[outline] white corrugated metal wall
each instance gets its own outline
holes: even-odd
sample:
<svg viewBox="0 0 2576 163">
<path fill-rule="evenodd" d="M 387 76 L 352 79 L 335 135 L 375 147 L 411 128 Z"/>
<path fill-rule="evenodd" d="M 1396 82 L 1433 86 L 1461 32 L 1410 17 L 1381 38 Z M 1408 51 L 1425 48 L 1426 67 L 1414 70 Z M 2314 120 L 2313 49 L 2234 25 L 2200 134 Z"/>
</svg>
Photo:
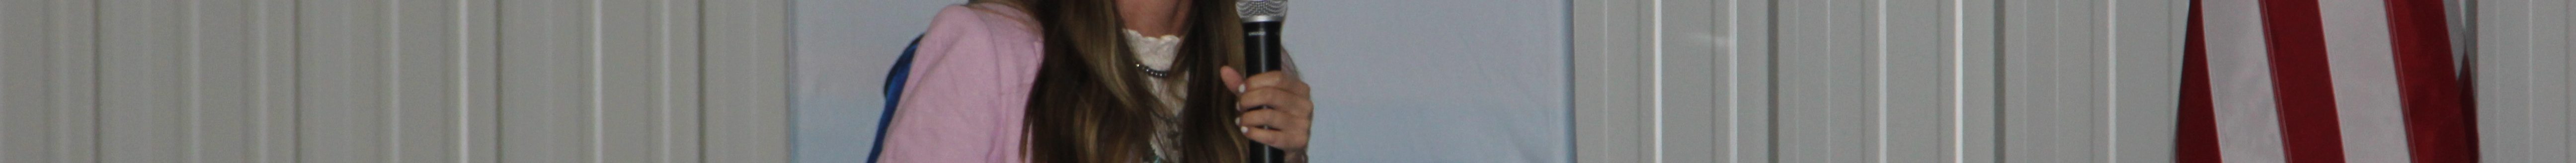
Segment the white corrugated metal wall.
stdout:
<svg viewBox="0 0 2576 163">
<path fill-rule="evenodd" d="M 1595 162 L 2171 162 L 2175 91 L 2185 1 L 2137 0 L 1575 0 L 1578 161 Z M 2474 73 L 2482 158 L 2490 162 L 2569 162 L 2572 152 L 2571 85 L 2576 69 L 2570 22 L 2576 22 L 2576 3 L 2554 0 L 2448 1 L 2457 50 Z"/>
<path fill-rule="evenodd" d="M 2571 88 L 2575 88 L 2576 66 L 2576 58 L 2569 55 L 2576 52 L 2576 44 L 2571 44 L 2571 37 L 2576 37 L 2576 27 L 2569 24 L 2576 19 L 2576 4 L 2565 0 L 2468 0 L 2454 6 L 2456 11 L 2468 11 L 2455 16 L 2455 28 L 2474 29 L 2455 33 L 2467 33 L 2476 37 L 2462 39 L 2470 43 L 2453 46 L 2471 52 L 2476 100 L 2481 162 L 2575 162 L 2576 150 L 2570 150 L 2570 140 L 2576 140 L 2576 134 L 2571 134 L 2571 109 L 2576 109 L 2570 102 L 2576 100 L 2576 96 L 2571 96 Z"/>
<path fill-rule="evenodd" d="M 0 29 L 0 162 L 747 162 L 784 162 L 786 155 L 784 0 L 6 0 L 1 2 Z"/>
<path fill-rule="evenodd" d="M 2170 162 L 2174 103 L 2185 1 L 1937 0 L 1579 0 L 1575 9 L 1579 160 L 1590 162 Z"/>
</svg>

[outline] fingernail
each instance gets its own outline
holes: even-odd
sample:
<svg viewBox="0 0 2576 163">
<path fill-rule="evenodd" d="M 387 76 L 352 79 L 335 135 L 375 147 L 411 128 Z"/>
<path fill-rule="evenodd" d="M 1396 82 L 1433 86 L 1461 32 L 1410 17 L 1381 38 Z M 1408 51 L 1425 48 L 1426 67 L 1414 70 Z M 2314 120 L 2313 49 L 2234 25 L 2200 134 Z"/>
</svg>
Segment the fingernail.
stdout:
<svg viewBox="0 0 2576 163">
<path fill-rule="evenodd" d="M 1237 93 L 1241 93 L 1246 89 L 1245 86 L 1241 85 L 1238 85 L 1236 89 L 1234 91 Z"/>
<path fill-rule="evenodd" d="M 1250 129 L 1249 127 L 1239 127 L 1240 131 L 1244 133 L 1248 133 Z"/>
</svg>

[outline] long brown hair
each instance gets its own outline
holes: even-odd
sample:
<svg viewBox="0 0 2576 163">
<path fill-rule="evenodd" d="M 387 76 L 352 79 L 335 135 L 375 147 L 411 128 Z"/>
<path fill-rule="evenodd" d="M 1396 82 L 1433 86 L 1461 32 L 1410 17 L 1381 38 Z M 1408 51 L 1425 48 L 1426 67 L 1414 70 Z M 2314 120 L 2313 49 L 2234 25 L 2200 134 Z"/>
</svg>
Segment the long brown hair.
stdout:
<svg viewBox="0 0 2576 163">
<path fill-rule="evenodd" d="M 1141 73 L 1125 39 L 1115 0 L 977 0 L 1012 4 L 1031 14 L 1041 29 L 1044 45 L 1042 62 L 1026 107 L 1024 128 L 1028 132 L 1023 154 L 1032 162 L 1055 163 L 1121 163 L 1142 162 L 1153 153 L 1148 143 L 1154 134 L 1155 116 L 1164 107 L 1146 87 Z M 1180 152 L 1172 161 L 1198 163 L 1243 161 L 1244 140 L 1233 121 L 1240 113 L 1234 108 L 1237 97 L 1219 79 L 1218 66 L 1240 64 L 1241 32 L 1233 0 L 1184 0 L 1188 6 L 1179 36 L 1183 37 L 1171 76 L 1186 78 L 1177 81 L 1188 82 L 1178 124 Z"/>
</svg>

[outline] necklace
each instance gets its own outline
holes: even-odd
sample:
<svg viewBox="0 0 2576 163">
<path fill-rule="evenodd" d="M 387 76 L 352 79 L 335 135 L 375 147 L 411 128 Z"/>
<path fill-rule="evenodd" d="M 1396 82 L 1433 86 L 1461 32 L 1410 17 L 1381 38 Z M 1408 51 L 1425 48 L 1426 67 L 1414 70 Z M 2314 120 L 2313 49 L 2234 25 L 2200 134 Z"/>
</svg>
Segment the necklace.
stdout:
<svg viewBox="0 0 2576 163">
<path fill-rule="evenodd" d="M 1177 51 L 1181 38 L 1175 35 L 1145 36 L 1137 31 L 1125 29 L 1124 33 L 1134 57 L 1138 63 L 1132 65 L 1143 71 L 1145 75 L 1159 78 L 1168 77 L 1176 59 Z"/>
<path fill-rule="evenodd" d="M 1167 78 L 1169 75 L 1169 70 L 1156 69 L 1152 67 L 1141 64 L 1134 64 L 1137 69 L 1141 70 L 1143 74 L 1151 77 L 1162 78 Z"/>
</svg>

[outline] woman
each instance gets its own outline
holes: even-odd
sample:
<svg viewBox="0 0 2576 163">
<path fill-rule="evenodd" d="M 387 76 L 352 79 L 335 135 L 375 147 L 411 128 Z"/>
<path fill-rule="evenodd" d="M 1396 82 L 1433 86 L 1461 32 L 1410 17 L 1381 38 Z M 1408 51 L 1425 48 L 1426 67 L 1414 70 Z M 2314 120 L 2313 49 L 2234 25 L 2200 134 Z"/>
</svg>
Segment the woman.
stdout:
<svg viewBox="0 0 2576 163">
<path fill-rule="evenodd" d="M 1238 162 L 1245 160 L 1245 138 L 1289 151 L 1289 162 L 1303 162 L 1311 108 L 1305 84 L 1298 79 L 1292 62 L 1284 72 L 1263 73 L 1245 77 L 1231 67 L 1240 63 L 1241 35 L 1232 0 L 980 0 L 943 9 L 920 42 L 896 115 L 887 130 L 883 162 L 1047 162 L 1051 163 Z"/>
</svg>

